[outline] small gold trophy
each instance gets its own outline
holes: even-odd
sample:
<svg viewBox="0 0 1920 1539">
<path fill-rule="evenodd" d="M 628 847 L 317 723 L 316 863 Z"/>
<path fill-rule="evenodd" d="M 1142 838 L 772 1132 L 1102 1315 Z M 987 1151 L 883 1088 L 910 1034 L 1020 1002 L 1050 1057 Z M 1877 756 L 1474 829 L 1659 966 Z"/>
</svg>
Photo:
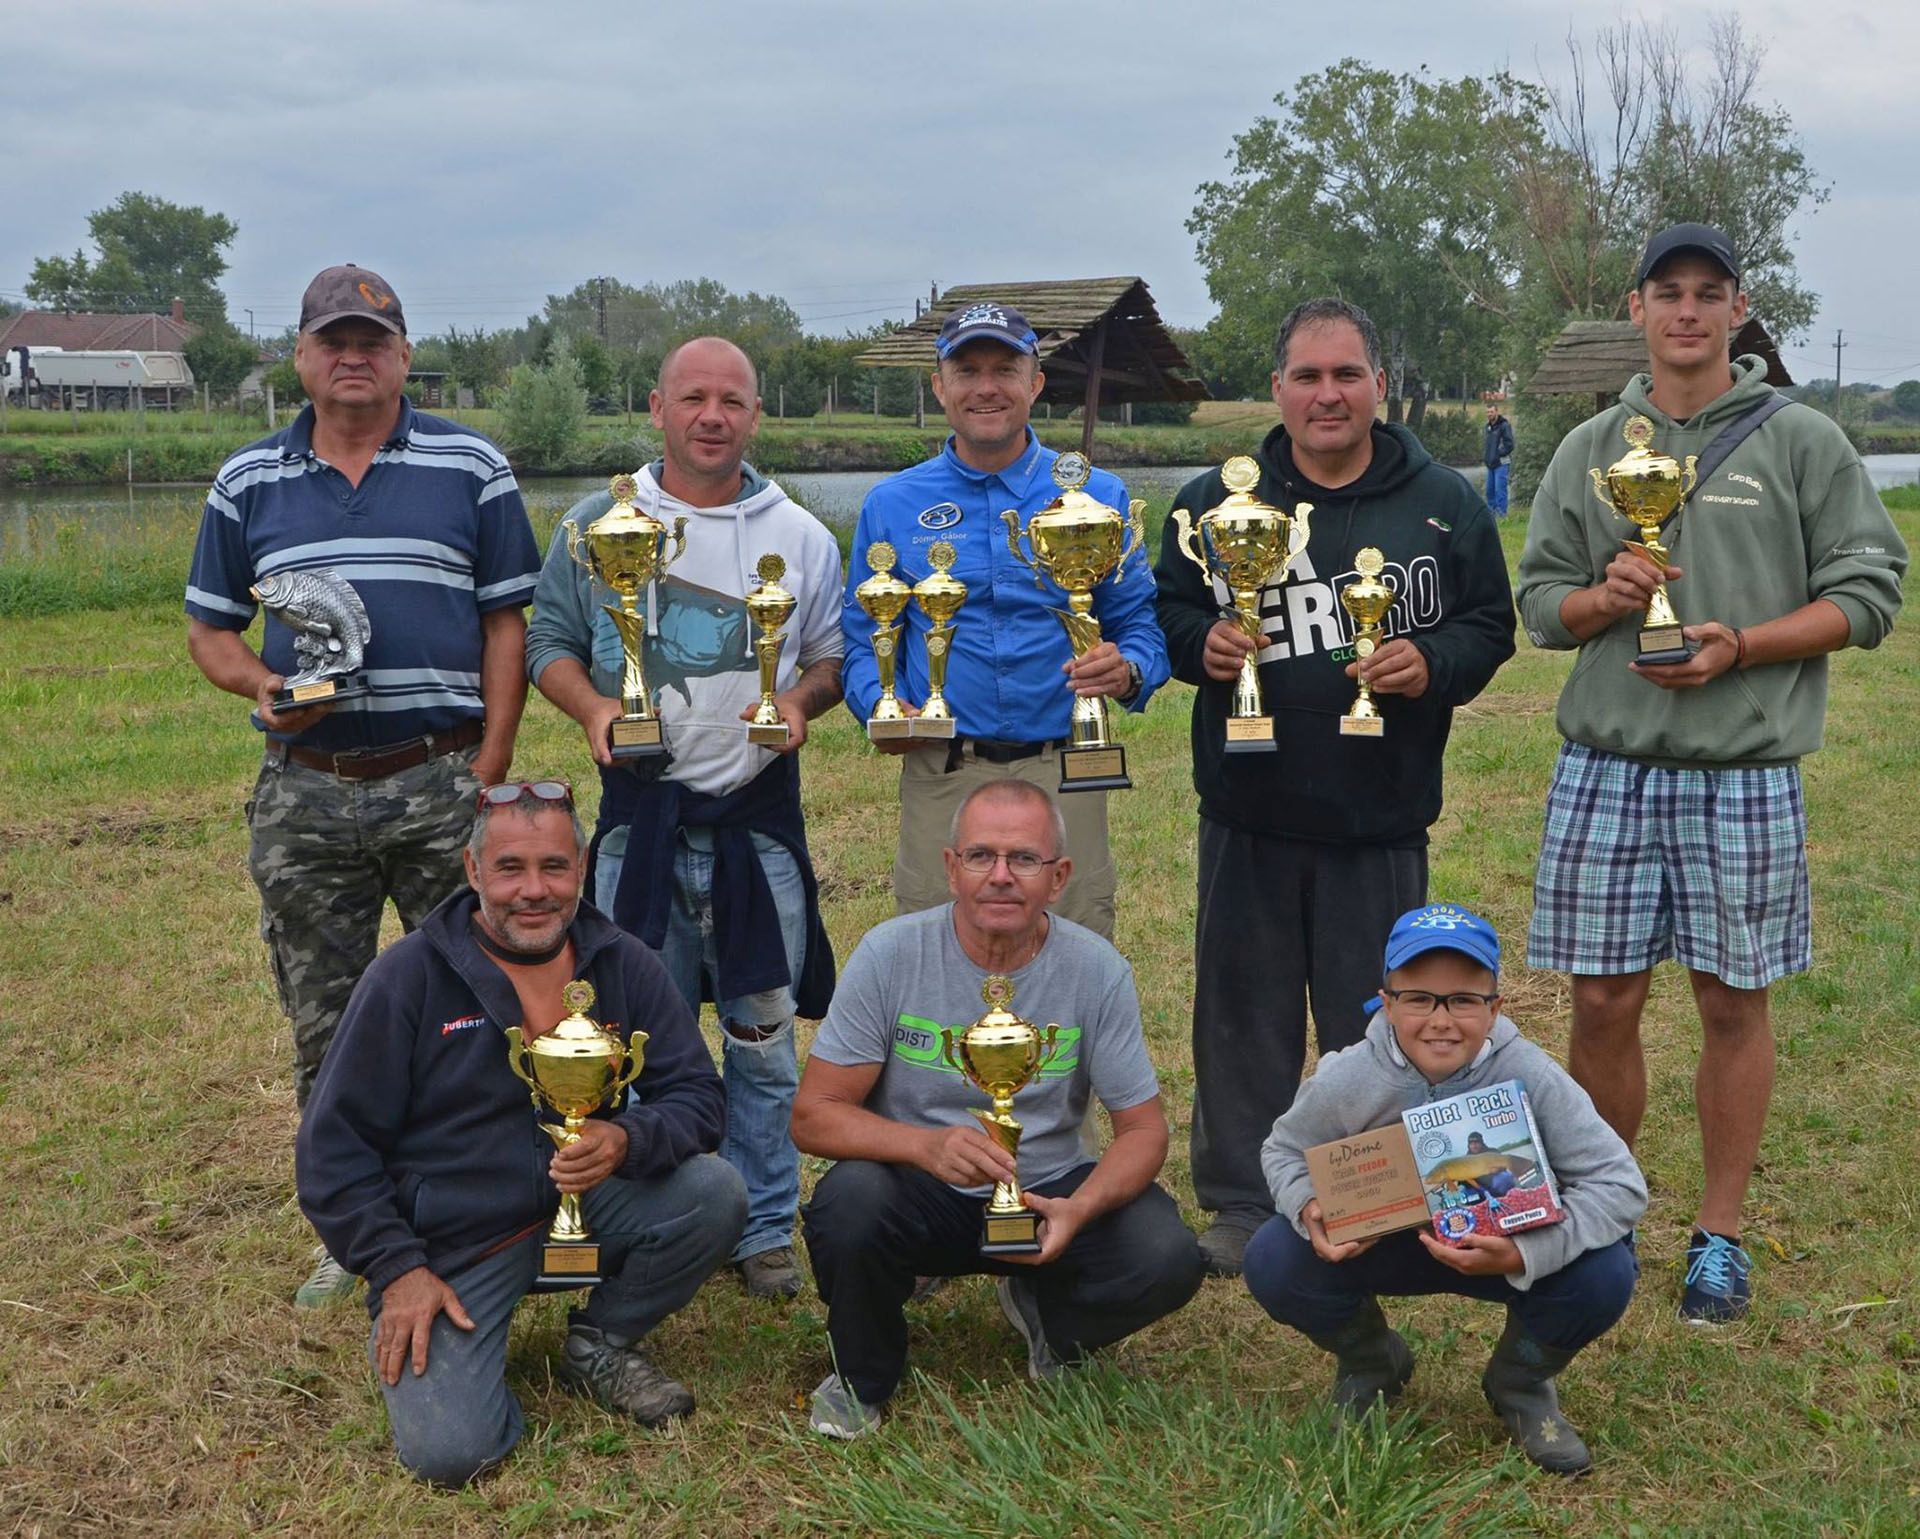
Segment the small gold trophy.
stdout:
<svg viewBox="0 0 1920 1539">
<path fill-rule="evenodd" d="M 677 517 L 672 533 L 675 546 L 671 556 L 664 555 L 669 533 L 664 523 L 633 505 L 639 484 L 632 474 L 615 475 L 609 484 L 615 505 L 583 530 L 577 523 L 566 525 L 569 556 L 620 599 L 618 605 L 602 605 L 619 632 L 622 648 L 621 714 L 609 724 L 609 746 L 614 761 L 665 755 L 667 751 L 663 730 L 643 673 L 643 648 L 648 616 L 637 607 L 638 596 L 684 552 L 687 516 Z"/>
<path fill-rule="evenodd" d="M 1312 504 L 1299 502 L 1291 514 L 1259 501 L 1253 493 L 1261 474 L 1256 459 L 1235 455 L 1221 468 L 1228 496 L 1192 524 L 1187 509 L 1173 510 L 1177 547 L 1210 577 L 1222 581 L 1231 595 L 1231 617 L 1256 648 L 1243 659 L 1225 726 L 1226 753 L 1277 752 L 1273 719 L 1265 710 L 1258 672 L 1257 651 L 1262 636 L 1259 607 L 1261 593 L 1268 585 L 1286 582 L 1292 562 L 1308 544 Z"/>
<path fill-rule="evenodd" d="M 749 617 L 762 633 L 751 643 L 758 661 L 761 698 L 747 728 L 748 742 L 773 749 L 785 749 L 790 739 L 790 730 L 775 706 L 775 684 L 784 634 L 780 629 L 792 615 L 798 599 L 779 582 L 787 570 L 783 557 L 770 553 L 762 556 L 755 567 L 760 583 L 745 599 Z"/>
<path fill-rule="evenodd" d="M 647 1032 L 635 1029 L 624 1044 L 585 1015 L 596 997 L 592 984 L 576 979 L 565 986 L 561 995 L 570 1012 L 548 1033 L 528 1040 L 520 1026 L 506 1028 L 509 1067 L 530 1089 L 538 1125 L 561 1149 L 580 1140 L 580 1129 L 592 1112 L 611 1102 L 640 1074 Z M 579 1193 L 563 1193 L 543 1251 L 541 1279 L 567 1286 L 585 1286 L 601 1282 L 598 1244 L 590 1238 L 581 1214 Z M 560 1126 L 546 1120 L 540 1114 L 548 1109 L 562 1117 Z"/>
<path fill-rule="evenodd" d="M 1051 505 L 1030 517 L 1023 531 L 1016 509 L 1002 512 L 1013 556 L 1035 572 L 1038 587 L 1044 574 L 1067 592 L 1069 609 L 1053 611 L 1061 622 L 1077 659 L 1102 641 L 1100 622 L 1092 613 L 1092 589 L 1109 575 L 1123 571 L 1128 558 L 1143 546 L 1145 501 L 1133 500 L 1126 516 L 1082 491 L 1093 469 L 1084 455 L 1070 452 L 1057 456 L 1052 476 L 1061 494 Z M 1101 696 L 1074 697 L 1068 743 L 1061 751 L 1061 792 L 1129 788 L 1124 748 L 1113 741 L 1110 702 Z M 1021 549 L 1023 532 L 1031 555 Z"/>
<path fill-rule="evenodd" d="M 930 623 L 925 639 L 929 684 L 928 697 L 919 714 L 910 720 L 910 737 L 950 741 L 955 735 L 955 721 L 943 693 L 953 631 L 953 618 L 968 594 L 965 584 L 951 576 L 950 569 L 958 555 L 952 544 L 943 540 L 931 546 L 927 557 L 933 570 L 910 590 L 914 599 Z"/>
<path fill-rule="evenodd" d="M 899 632 L 896 622 L 913 595 L 913 590 L 891 572 L 898 555 L 890 542 L 876 541 L 867 547 L 866 558 L 873 574 L 855 588 L 855 597 L 875 627 L 872 642 L 882 692 L 867 725 L 870 741 L 897 740 L 910 736 L 911 724 L 895 693 Z"/>
<path fill-rule="evenodd" d="M 1639 528 L 1640 540 L 1623 539 L 1625 547 L 1652 565 L 1661 579 L 1648 606 L 1645 624 L 1639 629 L 1637 664 L 1646 665 L 1684 663 L 1698 648 L 1685 637 L 1665 584 L 1665 570 L 1671 562 L 1671 551 L 1659 541 L 1660 531 L 1697 484 L 1696 456 L 1688 456 L 1684 465 L 1667 455 L 1650 451 L 1654 424 L 1645 416 L 1631 416 L 1622 432 L 1631 449 L 1603 473 L 1597 467 L 1588 470 L 1600 499 Z"/>
<path fill-rule="evenodd" d="M 1380 579 L 1386 562 L 1380 549 L 1365 546 L 1354 556 L 1358 578 L 1341 590 L 1339 598 L 1355 625 L 1355 660 L 1363 661 L 1376 651 L 1382 635 L 1381 622 L 1396 598 L 1392 588 Z M 1384 724 L 1365 678 L 1359 678 L 1357 695 L 1349 713 L 1340 718 L 1339 735 L 1380 738 L 1384 735 Z"/>
<path fill-rule="evenodd" d="M 993 974 L 984 981 L 982 995 L 988 1011 L 962 1032 L 942 1029 L 942 1048 L 945 1061 L 991 1098 L 991 1110 L 970 1109 L 989 1137 L 1015 1160 L 1023 1126 L 1011 1116 L 1013 1096 L 1035 1078 L 1053 1053 L 1058 1026 L 1051 1023 L 1044 1032 L 1009 1009 L 1014 990 L 1008 976 Z M 1038 1215 L 1024 1205 L 1017 1178 L 995 1184 L 983 1218 L 982 1254 L 1036 1254 L 1041 1248 L 1037 1237 Z"/>
</svg>

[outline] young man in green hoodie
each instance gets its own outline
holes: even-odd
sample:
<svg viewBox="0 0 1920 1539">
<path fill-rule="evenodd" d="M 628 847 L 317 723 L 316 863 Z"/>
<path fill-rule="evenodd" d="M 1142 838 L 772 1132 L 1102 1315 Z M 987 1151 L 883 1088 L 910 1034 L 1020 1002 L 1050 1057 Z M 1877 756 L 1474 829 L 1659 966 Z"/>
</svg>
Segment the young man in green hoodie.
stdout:
<svg viewBox="0 0 1920 1539">
<path fill-rule="evenodd" d="M 1694 1095 L 1702 1133 L 1704 1183 L 1680 1313 L 1691 1324 L 1736 1321 L 1748 1310 L 1750 1258 L 1739 1243 L 1739 1214 L 1756 1160 L 1775 1070 L 1767 988 L 1811 963 L 1805 816 L 1797 761 L 1821 746 L 1829 653 L 1849 645 L 1876 647 L 1893 624 L 1908 554 L 1851 443 L 1825 415 L 1774 396 L 1757 356 L 1729 361 L 1729 338 L 1747 316 L 1738 255 L 1725 233 L 1690 223 L 1656 233 L 1645 249 L 1628 306 L 1647 338 L 1651 370 L 1630 380 L 1618 404 L 1575 429 L 1560 445 L 1535 497 L 1518 583 L 1523 624 L 1536 646 L 1581 651 L 1559 699 L 1558 724 L 1565 739 L 1549 790 L 1527 963 L 1574 975 L 1569 1067 L 1608 1121 L 1631 1145 L 1645 1114 L 1647 1083 L 1639 1028 L 1653 964 L 1671 956 L 1688 969 L 1704 1033 Z M 1661 535 L 1673 563 L 1662 571 L 1621 545 L 1635 530 L 1596 496 L 1592 479 L 1625 453 L 1629 426 L 1659 454 L 1707 459 L 1708 471 Z M 1692 651 L 1684 662 L 1636 661 L 1647 606 L 1663 576 Z"/>
</svg>

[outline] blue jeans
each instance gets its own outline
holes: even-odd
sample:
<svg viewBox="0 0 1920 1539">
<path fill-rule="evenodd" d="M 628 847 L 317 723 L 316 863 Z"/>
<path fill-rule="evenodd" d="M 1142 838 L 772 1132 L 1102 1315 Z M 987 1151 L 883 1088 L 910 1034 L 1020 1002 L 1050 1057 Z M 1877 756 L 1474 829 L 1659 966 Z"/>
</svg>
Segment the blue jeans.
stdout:
<svg viewBox="0 0 1920 1539">
<path fill-rule="evenodd" d="M 432 1325 L 426 1373 L 416 1377 L 408 1363 L 395 1386 L 381 1384 L 398 1458 L 412 1474 L 435 1485 L 460 1486 L 504 1459 L 525 1431 L 520 1405 L 505 1383 L 508 1330 L 513 1309 L 533 1284 L 539 1267 L 545 1225 L 513 1245 L 445 1277 L 475 1326 L 461 1331 L 442 1313 Z M 606 1281 L 592 1289 L 575 1318 L 614 1335 L 636 1340 L 688 1302 L 734 1244 L 744 1219 L 744 1196 L 739 1175 L 715 1156 L 696 1155 L 662 1178 L 644 1183 L 611 1177 L 582 1195 L 583 1218 L 600 1245 Z M 373 1325 L 368 1351 L 374 1359 L 382 1299 L 370 1298 Z"/>
<path fill-rule="evenodd" d="M 1505 517 L 1508 511 L 1508 492 L 1511 466 L 1504 464 L 1487 468 L 1485 492 L 1485 500 L 1496 517 Z"/>
<path fill-rule="evenodd" d="M 748 1195 L 748 1223 L 732 1258 L 737 1261 L 792 1243 L 799 1191 L 799 1156 L 788 1129 L 799 1073 L 793 1029 L 795 997 L 791 986 L 717 1001 L 723 1044 L 723 1078 L 727 1095 L 727 1130 L 719 1153 L 744 1177 Z M 660 956 L 678 991 L 698 1013 L 703 973 L 711 979 L 717 965 L 712 903 L 713 845 L 711 829 L 679 829 L 674 864 L 675 892 Z M 797 861 L 779 842 L 755 833 L 753 842 L 779 914 L 790 977 L 797 982 L 805 959 L 805 891 Z M 609 915 L 625 857 L 626 829 L 609 830 L 598 855 L 595 903 Z M 773 1032 L 756 1041 L 756 1028 Z"/>
<path fill-rule="evenodd" d="M 1283 1216 L 1268 1221 L 1246 1246 L 1242 1272 L 1249 1291 L 1272 1318 L 1318 1340 L 1334 1334 L 1372 1295 L 1409 1296 L 1448 1293 L 1504 1304 L 1530 1336 L 1542 1344 L 1575 1353 L 1614 1325 L 1627 1309 L 1638 1275 L 1637 1257 L 1626 1239 L 1586 1252 L 1521 1291 L 1504 1276 L 1469 1276 L 1451 1270 L 1429 1255 L 1413 1230 L 1384 1235 L 1368 1250 L 1339 1264 L 1323 1261 Z"/>
</svg>

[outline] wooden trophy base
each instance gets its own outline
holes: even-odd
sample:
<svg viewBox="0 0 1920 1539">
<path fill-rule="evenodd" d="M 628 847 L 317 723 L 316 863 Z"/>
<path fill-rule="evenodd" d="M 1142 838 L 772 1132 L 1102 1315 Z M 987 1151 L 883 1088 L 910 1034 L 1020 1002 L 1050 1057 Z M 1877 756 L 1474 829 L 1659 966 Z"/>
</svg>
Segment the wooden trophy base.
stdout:
<svg viewBox="0 0 1920 1539">
<path fill-rule="evenodd" d="M 543 1245 L 540 1282 L 551 1287 L 594 1286 L 605 1280 L 600 1271 L 600 1250 L 596 1241 L 550 1241 Z"/>
<path fill-rule="evenodd" d="M 1697 651 L 1699 647 L 1686 639 L 1681 625 L 1675 623 L 1642 627 L 1638 634 L 1640 651 L 1634 662 L 1641 666 L 1660 666 L 1686 663 Z"/>
<path fill-rule="evenodd" d="M 952 717 L 929 718 L 923 714 L 910 719 L 908 736 L 915 740 L 928 740 L 951 741 L 956 735 L 956 723 Z"/>
<path fill-rule="evenodd" d="M 1002 1215 L 989 1209 L 983 1219 L 981 1255 L 1030 1255 L 1039 1253 L 1041 1248 L 1037 1236 L 1039 1216 L 1030 1210 Z"/>
<path fill-rule="evenodd" d="M 277 713 L 324 704 L 330 705 L 353 699 L 367 697 L 370 693 L 370 686 L 364 675 L 354 674 L 319 680 L 282 690 L 274 697 L 272 709 Z"/>
<path fill-rule="evenodd" d="M 1343 715 L 1340 719 L 1338 735 L 1350 737 L 1361 737 L 1377 739 L 1384 737 L 1384 720 L 1378 716 Z"/>
<path fill-rule="evenodd" d="M 1225 725 L 1224 751 L 1229 754 L 1244 753 L 1277 753 L 1277 742 L 1274 735 L 1274 722 L 1271 716 L 1229 717 Z"/>
<path fill-rule="evenodd" d="M 1132 784 L 1127 774 L 1124 749 L 1116 744 L 1094 747 L 1065 747 L 1060 750 L 1061 781 L 1059 789 L 1062 793 L 1098 790 L 1129 789 Z"/>
<path fill-rule="evenodd" d="M 634 717 L 622 716 L 610 723 L 608 740 L 611 757 L 616 763 L 664 755 L 667 751 L 662 724 L 658 717 Z"/>
</svg>

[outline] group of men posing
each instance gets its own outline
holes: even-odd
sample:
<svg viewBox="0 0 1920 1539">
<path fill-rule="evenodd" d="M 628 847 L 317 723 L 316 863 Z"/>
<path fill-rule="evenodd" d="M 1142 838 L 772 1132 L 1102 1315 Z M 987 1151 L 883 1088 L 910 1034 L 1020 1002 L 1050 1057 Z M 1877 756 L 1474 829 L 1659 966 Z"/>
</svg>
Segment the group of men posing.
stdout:
<svg viewBox="0 0 1920 1539">
<path fill-rule="evenodd" d="M 1509 1322 L 1483 1384 L 1511 1433 L 1545 1468 L 1582 1469 L 1586 1453 L 1552 1401 L 1552 1375 L 1627 1306 L 1644 1186 L 1628 1152 L 1646 1103 L 1639 1028 L 1651 967 L 1670 956 L 1689 970 L 1704 1030 L 1697 1095 L 1706 1178 L 1680 1308 L 1692 1322 L 1737 1320 L 1751 1288 L 1738 1224 L 1772 1085 L 1767 986 L 1811 961 L 1799 758 L 1820 745 L 1828 652 L 1884 638 L 1907 556 L 1856 454 L 1825 417 L 1775 398 L 1756 359 L 1728 360 L 1745 307 L 1736 252 L 1717 230 L 1678 225 L 1649 242 L 1629 308 L 1646 333 L 1652 370 L 1561 445 L 1535 499 L 1518 592 L 1534 643 L 1582 651 L 1564 691 L 1527 962 L 1574 974 L 1570 1078 L 1498 1014 L 1499 945 L 1481 919 L 1427 899 L 1427 849 L 1451 718 L 1513 653 L 1514 599 L 1487 504 L 1404 428 L 1375 420 L 1386 386 L 1372 322 L 1337 298 L 1297 306 L 1277 335 L 1272 391 L 1283 420 L 1258 448 L 1261 501 L 1314 506 L 1311 541 L 1263 597 L 1259 643 L 1222 616 L 1226 593 L 1170 546 L 1095 589 L 1105 641 L 1070 659 L 1046 592 L 1008 551 L 1000 514 L 1040 511 L 1057 493 L 1028 415 L 1043 386 L 1040 339 L 1010 306 L 974 304 L 945 319 L 932 384 L 953 431 L 942 452 L 868 495 L 844 579 L 832 535 L 744 459 L 761 410 L 752 362 L 728 341 L 702 337 L 671 353 L 649 402 L 664 454 L 637 477 L 648 512 L 689 521 L 685 555 L 648 592 L 647 662 L 672 754 L 659 774 L 612 763 L 606 726 L 620 710 L 620 639 L 566 537 L 610 506 L 604 493 L 570 509 L 542 565 L 511 469 L 487 440 L 404 399 L 409 349 L 399 297 L 369 269 L 330 267 L 306 291 L 295 360 L 310 403 L 287 429 L 233 456 L 211 489 L 187 595 L 190 652 L 211 681 L 249 700 L 268 746 L 248 814 L 263 933 L 296 1046 L 298 1195 L 323 1244 L 296 1301 L 316 1305 L 368 1281 L 372 1356 L 405 1465 L 455 1484 L 506 1456 L 523 1424 L 503 1376 L 508 1318 L 531 1287 L 557 1194 L 579 1193 L 607 1275 L 570 1316 L 559 1380 L 646 1424 L 690 1412 L 694 1398 L 643 1351 L 644 1337 L 730 1258 L 756 1297 L 797 1293 L 796 1216 L 827 1312 L 832 1361 L 809 1422 L 833 1437 L 869 1433 L 905 1371 L 905 1303 L 934 1278 L 988 1271 L 1040 1378 L 1184 1305 L 1208 1273 L 1246 1273 L 1256 1299 L 1336 1356 L 1335 1403 L 1353 1413 L 1405 1384 L 1412 1360 L 1373 1295 L 1451 1289 L 1507 1303 Z M 1075 694 L 1140 710 L 1170 676 L 1195 686 L 1192 739 L 1199 818 L 1191 1179 L 1210 1226 L 1196 1239 L 1157 1180 L 1170 1138 L 1129 967 L 1112 946 L 1116 887 L 1103 790 L 1054 796 Z M 1555 1108 L 1542 1131 L 1573 1219 L 1556 1240 L 1464 1247 L 1331 1244 L 1300 1182 L 1304 1143 L 1476 1082 L 1504 1063 Z M 870 624 L 852 594 L 881 539 L 912 583 L 943 541 L 968 592 L 946 674 L 956 736 L 880 744 L 901 757 L 895 917 L 863 937 L 836 983 L 801 815 L 798 764 L 810 721 L 842 701 L 864 723 L 880 692 Z M 1020 1177 L 1041 1224 L 1037 1257 L 980 1255 L 980 1208 L 1013 1163 L 969 1116 L 982 1099 L 940 1055 L 941 1032 L 976 1019 L 988 975 L 1009 977 L 1019 1014 L 1061 1026 L 1059 1050 L 1020 1098 Z M 1693 649 L 1684 663 L 1636 664 L 1636 630 L 1661 573 L 1627 551 L 1587 477 L 1620 456 L 1630 416 L 1679 459 L 1725 444 L 1674 528 L 1673 596 Z M 538 1131 L 499 1034 L 552 1030 L 581 977 L 607 1030 L 648 1032 L 644 1070 L 626 1099 L 556 1153 Z M 246 644 L 262 576 L 321 567 L 353 582 L 373 626 L 362 709 L 273 708 L 294 653 L 284 626 Z M 591 843 L 564 780 L 507 780 L 527 680 L 580 725 L 602 785 Z M 759 699 L 744 603 L 761 554 L 782 554 L 797 604 L 778 662 L 784 752 L 749 744 L 743 723 Z M 1337 596 L 1365 545 L 1385 551 L 1397 596 L 1383 646 L 1359 660 Z M 1256 648 L 1274 751 L 1225 754 L 1223 723 L 1243 656 Z M 1358 674 L 1381 700 L 1385 741 L 1338 734 Z M 925 618 L 912 614 L 900 655 L 900 697 L 926 698 Z M 1212 471 L 1176 499 L 1197 517 L 1225 496 Z M 1323 1064 L 1296 1104 L 1310 1011 Z M 834 1162 L 800 1209 L 799 1153 Z M 703 1000 L 718 1014 L 720 1074 L 695 1024 Z M 410 934 L 375 958 L 386 898 Z M 823 1020 L 801 1074 L 794 1016 Z M 1096 471 L 1086 490 L 1124 508 L 1121 483 Z M 1096 1149 L 1088 1111 L 1099 1101 L 1113 1135 Z"/>
</svg>

